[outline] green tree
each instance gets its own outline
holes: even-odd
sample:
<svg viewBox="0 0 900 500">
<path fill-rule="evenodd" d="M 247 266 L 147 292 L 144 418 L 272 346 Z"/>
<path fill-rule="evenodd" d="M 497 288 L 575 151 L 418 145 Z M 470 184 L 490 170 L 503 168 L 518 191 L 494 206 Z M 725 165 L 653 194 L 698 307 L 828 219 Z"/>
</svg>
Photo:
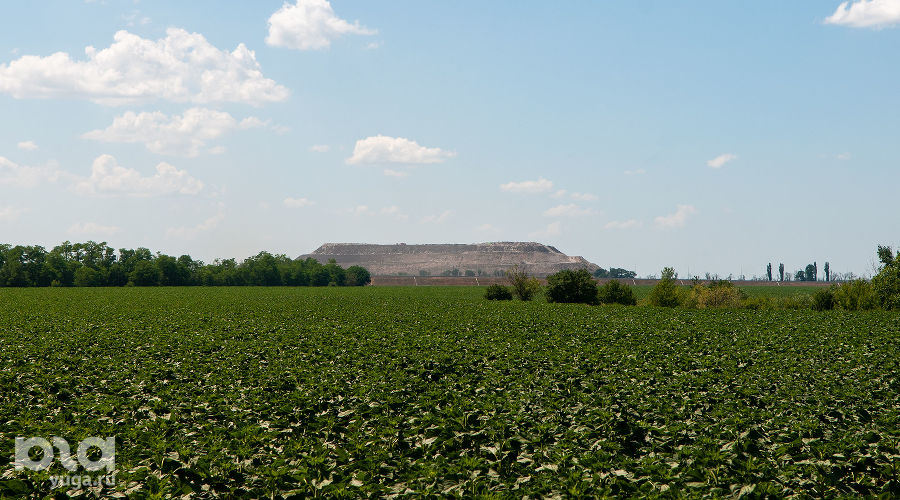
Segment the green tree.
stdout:
<svg viewBox="0 0 900 500">
<path fill-rule="evenodd" d="M 572 270 L 570 269 L 565 269 L 547 277 L 547 284 L 545 292 L 548 302 L 567 303 L 581 303 L 595 305 L 599 303 L 597 286 L 591 274 L 585 269 Z"/>
<path fill-rule="evenodd" d="M 363 286 L 368 285 L 371 281 L 371 276 L 368 270 L 363 267 L 354 265 L 347 268 L 346 273 L 346 285 L 351 286 Z"/>
<path fill-rule="evenodd" d="M 830 269 L 830 265 L 828 261 L 827 260 L 824 264 L 825 282 L 831 281 Z"/>
<path fill-rule="evenodd" d="M 134 269 L 129 274 L 129 282 L 136 286 L 157 286 L 160 281 L 160 272 L 157 266 L 149 260 L 140 260 L 134 265 Z"/>
<path fill-rule="evenodd" d="M 782 282 L 784 281 L 785 273 L 785 268 L 783 263 L 779 263 L 779 281 Z"/>
<path fill-rule="evenodd" d="M 871 284 L 877 298 L 882 308 L 889 310 L 893 310 L 900 309 L 900 251 L 895 255 L 890 247 L 886 246 L 879 246 L 877 253 L 882 266 L 878 273 L 872 278 Z"/>
<path fill-rule="evenodd" d="M 676 307 L 682 303 L 684 296 L 683 292 L 679 288 L 675 281 L 677 274 L 672 267 L 665 267 L 662 272 L 662 277 L 650 292 L 647 298 L 649 304 L 661 307 Z"/>
<path fill-rule="evenodd" d="M 74 274 L 74 285 L 80 287 L 92 287 L 101 286 L 106 283 L 103 274 L 98 270 L 88 266 L 83 265 L 77 269 Z"/>
<path fill-rule="evenodd" d="M 768 262 L 766 272 L 768 282 L 773 280 L 772 269 L 772 264 Z"/>
<path fill-rule="evenodd" d="M 637 301 L 630 286 L 621 283 L 617 280 L 611 280 L 599 288 L 598 293 L 598 299 L 600 303 L 607 304 L 636 305 Z"/>
<path fill-rule="evenodd" d="M 607 278 L 611 275 L 610 274 L 608 270 L 601 268 L 596 269 L 593 274 L 594 277 L 600 279 Z"/>
</svg>

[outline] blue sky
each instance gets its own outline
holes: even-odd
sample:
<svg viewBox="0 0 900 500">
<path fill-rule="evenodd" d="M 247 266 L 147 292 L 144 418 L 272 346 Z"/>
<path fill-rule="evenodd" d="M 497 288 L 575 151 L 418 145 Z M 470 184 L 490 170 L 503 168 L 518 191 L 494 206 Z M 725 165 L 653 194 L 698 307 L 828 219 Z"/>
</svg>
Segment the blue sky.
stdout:
<svg viewBox="0 0 900 500">
<path fill-rule="evenodd" d="M 266 250 L 298 256 L 325 242 L 425 243 L 536 240 L 605 266 L 627 267 L 647 276 L 670 264 L 682 274 L 763 275 L 766 262 L 784 262 L 789 271 L 828 260 L 837 272 L 871 273 L 876 244 L 900 244 L 900 213 L 895 209 L 900 153 L 900 0 L 760 2 L 521 2 L 327 1 L 185 2 L 114 0 L 6 3 L 0 24 L 0 241 L 54 246 L 63 240 L 94 240 L 203 258 L 244 257 Z"/>
</svg>

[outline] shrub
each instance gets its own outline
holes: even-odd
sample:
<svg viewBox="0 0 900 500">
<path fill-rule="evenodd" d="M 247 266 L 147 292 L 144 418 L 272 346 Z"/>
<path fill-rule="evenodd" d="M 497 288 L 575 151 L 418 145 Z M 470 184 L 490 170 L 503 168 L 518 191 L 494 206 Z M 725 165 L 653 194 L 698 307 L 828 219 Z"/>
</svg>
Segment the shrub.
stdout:
<svg viewBox="0 0 900 500">
<path fill-rule="evenodd" d="M 765 310 L 774 309 L 776 306 L 776 302 L 774 298 L 767 296 L 756 296 L 745 299 L 742 305 L 743 308 L 753 310 Z"/>
<path fill-rule="evenodd" d="M 491 284 L 485 291 L 484 298 L 488 300 L 512 300 L 513 296 L 512 293 L 508 287 L 498 284 Z"/>
<path fill-rule="evenodd" d="M 507 276 L 514 295 L 524 301 L 530 301 L 540 290 L 540 282 L 535 278 L 530 276 L 517 265 L 507 272 Z"/>
<path fill-rule="evenodd" d="M 598 289 L 598 299 L 600 303 L 607 304 L 636 305 L 637 302 L 634 296 L 632 289 L 627 285 L 621 283 L 617 280 L 611 280 Z"/>
<path fill-rule="evenodd" d="M 546 294 L 548 302 L 567 303 L 581 303 L 595 305 L 598 303 L 598 291 L 596 283 L 590 273 L 586 269 L 573 270 L 567 269 L 558 272 L 548 277 L 547 282 Z"/>
<path fill-rule="evenodd" d="M 870 283 L 861 279 L 841 284 L 834 292 L 834 302 L 836 306 L 842 309 L 850 311 L 871 310 L 878 307 L 878 299 Z"/>
<path fill-rule="evenodd" d="M 658 282 L 650 292 L 647 298 L 648 304 L 661 307 L 676 307 L 682 304 L 685 300 L 684 293 L 675 282 L 676 274 L 672 268 L 664 268 L 662 272 L 662 279 Z"/>
<path fill-rule="evenodd" d="M 741 307 L 747 297 L 743 292 L 728 281 L 723 280 L 721 281 L 713 281 L 708 286 L 698 285 L 693 286 L 682 304 L 686 307 L 701 308 L 737 308 Z"/>
<path fill-rule="evenodd" d="M 835 304 L 835 286 L 819 289 L 812 295 L 812 308 L 817 311 L 832 310 Z"/>
</svg>

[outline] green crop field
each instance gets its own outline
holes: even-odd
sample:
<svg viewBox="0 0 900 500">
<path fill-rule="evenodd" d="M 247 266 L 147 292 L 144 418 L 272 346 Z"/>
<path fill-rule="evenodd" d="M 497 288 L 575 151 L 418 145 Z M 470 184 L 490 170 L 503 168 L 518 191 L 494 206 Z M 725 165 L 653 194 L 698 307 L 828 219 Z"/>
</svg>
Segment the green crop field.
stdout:
<svg viewBox="0 0 900 500">
<path fill-rule="evenodd" d="M 89 436 L 115 436 L 116 494 L 136 498 L 343 497 L 405 495 L 528 497 L 564 496 L 715 497 L 900 495 L 900 316 L 891 312 L 695 310 L 484 301 L 481 288 L 242 288 L 0 289 L 0 497 L 51 496 L 49 476 L 66 472 L 58 463 L 46 472 L 16 471 L 12 465 L 14 436 L 59 436 L 73 443 Z M 60 489 L 69 495 L 110 494 L 111 490 Z"/>
</svg>

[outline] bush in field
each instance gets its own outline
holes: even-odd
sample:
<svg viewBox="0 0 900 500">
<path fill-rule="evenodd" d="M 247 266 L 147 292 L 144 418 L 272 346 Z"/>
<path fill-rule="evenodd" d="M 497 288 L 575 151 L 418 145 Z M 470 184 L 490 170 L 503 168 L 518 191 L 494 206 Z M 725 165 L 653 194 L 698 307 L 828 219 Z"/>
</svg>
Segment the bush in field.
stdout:
<svg viewBox="0 0 900 500">
<path fill-rule="evenodd" d="M 647 298 L 648 305 L 663 307 L 676 307 L 682 304 L 684 300 L 684 293 L 675 282 L 677 275 L 673 268 L 668 267 L 663 269 L 662 274 L 662 278 L 650 292 Z"/>
<path fill-rule="evenodd" d="M 590 272 L 584 269 L 575 270 L 565 269 L 552 275 L 547 278 L 547 282 L 546 295 L 548 302 L 567 303 L 581 303 L 594 305 L 598 304 L 598 291 L 597 286 Z"/>
<path fill-rule="evenodd" d="M 859 279 L 851 282 L 843 283 L 834 291 L 834 298 L 835 306 L 848 311 L 870 310 L 878 308 L 878 299 L 872 285 L 865 280 Z"/>
<path fill-rule="evenodd" d="M 890 310 L 893 309 L 900 309 L 900 251 L 895 255 L 890 247 L 878 246 L 878 253 L 879 259 L 883 266 L 877 275 L 872 278 L 872 286 L 882 308 Z"/>
<path fill-rule="evenodd" d="M 540 290 L 540 282 L 535 278 L 530 276 L 517 265 L 507 272 L 507 277 L 514 295 L 524 301 L 530 301 Z"/>
<path fill-rule="evenodd" d="M 812 309 L 819 311 L 830 310 L 834 309 L 835 301 L 835 286 L 828 287 L 817 290 L 812 297 Z"/>
<path fill-rule="evenodd" d="M 512 300 L 513 296 L 512 293 L 508 287 L 498 284 L 491 284 L 485 291 L 484 298 L 488 300 Z"/>
<path fill-rule="evenodd" d="M 740 289 L 736 287 L 729 280 L 714 280 L 707 285 L 695 284 L 691 289 L 684 301 L 685 307 L 700 308 L 741 308 L 747 296 Z"/>
<path fill-rule="evenodd" d="M 598 299 L 601 304 L 609 304 L 636 305 L 637 302 L 634 296 L 632 289 L 627 285 L 621 283 L 617 280 L 611 280 L 599 288 L 598 293 Z"/>
</svg>

